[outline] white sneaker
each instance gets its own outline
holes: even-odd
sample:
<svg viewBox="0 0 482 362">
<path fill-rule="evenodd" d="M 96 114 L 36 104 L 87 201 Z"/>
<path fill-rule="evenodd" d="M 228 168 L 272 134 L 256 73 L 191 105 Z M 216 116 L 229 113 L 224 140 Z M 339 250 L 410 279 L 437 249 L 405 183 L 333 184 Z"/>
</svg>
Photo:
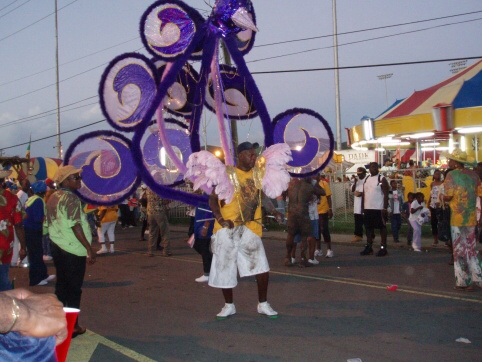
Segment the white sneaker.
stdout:
<svg viewBox="0 0 482 362">
<path fill-rule="evenodd" d="M 48 284 L 49 283 L 45 280 L 40 281 L 37 285 L 38 286 L 43 286 Z"/>
<path fill-rule="evenodd" d="M 220 313 L 217 314 L 218 319 L 222 319 L 226 318 L 231 315 L 233 315 L 236 313 L 236 309 L 233 303 L 225 303 L 225 304 Z"/>
<path fill-rule="evenodd" d="M 320 264 L 319 263 L 319 262 L 315 257 L 312 261 L 312 259 L 308 259 L 308 262 L 314 265 Z"/>
<path fill-rule="evenodd" d="M 327 252 L 326 256 L 324 257 L 329 258 L 333 258 L 334 254 L 332 250 L 330 249 L 328 249 Z"/>
<path fill-rule="evenodd" d="M 104 254 L 109 252 L 108 251 L 105 247 L 103 248 L 102 248 L 95 253 L 98 255 Z"/>
<path fill-rule="evenodd" d="M 114 253 L 114 246 L 112 245 L 111 244 L 109 252 L 112 253 Z"/>
<path fill-rule="evenodd" d="M 200 283 L 207 282 L 208 282 L 209 278 L 209 276 L 203 275 L 200 277 L 195 279 L 195 281 Z"/>
<path fill-rule="evenodd" d="M 315 258 L 317 256 L 322 256 L 323 254 L 322 250 L 318 249 L 316 250 L 315 250 L 314 254 Z"/>
<path fill-rule="evenodd" d="M 274 311 L 268 302 L 264 302 L 262 303 L 258 303 L 257 308 L 258 313 L 267 315 L 267 316 L 272 318 L 276 318 L 278 314 L 278 312 Z"/>
<path fill-rule="evenodd" d="M 291 258 L 291 263 L 294 264 L 296 263 L 296 258 Z"/>
</svg>

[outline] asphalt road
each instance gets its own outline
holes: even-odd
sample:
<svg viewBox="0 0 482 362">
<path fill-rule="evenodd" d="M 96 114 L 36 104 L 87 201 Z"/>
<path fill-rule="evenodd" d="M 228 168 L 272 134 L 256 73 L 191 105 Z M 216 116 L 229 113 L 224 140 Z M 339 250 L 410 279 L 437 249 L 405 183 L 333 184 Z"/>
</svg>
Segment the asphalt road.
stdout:
<svg viewBox="0 0 482 362">
<path fill-rule="evenodd" d="M 448 265 L 449 255 L 443 246 L 420 254 L 410 251 L 402 244 L 389 247 L 389 257 L 360 256 L 361 243 L 349 243 L 350 236 L 333 236 L 335 258 L 330 259 L 320 258 L 321 264 L 307 269 L 283 267 L 284 247 L 283 232 L 268 232 L 263 238 L 271 269 L 268 301 L 281 315 L 275 320 L 257 314 L 257 286 L 253 277 L 243 278 L 234 291 L 237 314 L 221 322 L 215 319 L 224 302 L 220 291 L 194 281 L 202 272 L 201 257 L 184 243 L 186 228 L 178 227 L 171 232 L 174 256 L 167 258 L 157 255 L 152 258 L 147 257 L 145 242 L 139 241 L 139 228 L 117 230 L 116 252 L 98 257 L 97 264 L 88 267 L 83 290 L 80 321 L 89 331 L 72 341 L 67 361 L 345 361 L 356 357 L 364 361 L 480 361 L 482 353 L 482 289 L 474 292 L 455 291 L 453 267 Z M 16 287 L 27 287 L 27 269 L 11 269 L 11 275 L 16 277 Z M 37 292 L 53 292 L 53 285 L 30 288 Z M 387 291 L 388 285 L 398 285 L 397 291 Z M 468 339 L 471 343 L 456 342 L 460 337 Z M 49 270 L 54 274 L 54 266 L 49 262 Z"/>
</svg>

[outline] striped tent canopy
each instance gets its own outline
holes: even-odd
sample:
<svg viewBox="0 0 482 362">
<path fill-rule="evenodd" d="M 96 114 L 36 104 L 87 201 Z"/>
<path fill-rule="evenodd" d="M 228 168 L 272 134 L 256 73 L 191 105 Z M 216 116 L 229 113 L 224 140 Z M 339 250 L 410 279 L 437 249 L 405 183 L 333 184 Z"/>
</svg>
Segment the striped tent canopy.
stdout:
<svg viewBox="0 0 482 362">
<path fill-rule="evenodd" d="M 21 164 L 13 167 L 13 172 L 10 177 L 14 179 L 20 180 L 26 178 L 31 182 L 34 182 L 38 180 L 44 180 L 48 178 L 52 179 L 63 160 L 55 158 L 39 157 L 33 157 L 28 161 Z"/>
<path fill-rule="evenodd" d="M 396 102 L 375 120 L 386 120 L 406 117 L 427 114 L 431 115 L 433 107 L 439 104 L 451 104 L 454 110 L 482 106 L 482 59 L 471 66 L 463 70 L 449 78 L 435 85 L 423 90 L 415 91 L 412 95 L 401 101 Z"/>
</svg>

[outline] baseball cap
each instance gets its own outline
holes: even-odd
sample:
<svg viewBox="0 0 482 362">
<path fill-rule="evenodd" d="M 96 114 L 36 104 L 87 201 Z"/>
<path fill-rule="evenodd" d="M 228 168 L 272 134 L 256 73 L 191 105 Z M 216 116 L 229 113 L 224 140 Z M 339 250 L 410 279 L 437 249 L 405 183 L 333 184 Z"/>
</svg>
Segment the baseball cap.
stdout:
<svg viewBox="0 0 482 362">
<path fill-rule="evenodd" d="M 357 172 L 355 173 L 360 174 L 365 173 L 367 172 L 366 168 L 360 167 L 358 169 L 357 167 Z"/>
<path fill-rule="evenodd" d="M 257 143 L 244 142 L 240 144 L 239 144 L 237 148 L 237 154 L 239 154 L 244 151 L 247 150 L 255 149 L 259 147 L 259 144 Z"/>
<path fill-rule="evenodd" d="M 47 188 L 46 182 L 44 181 L 37 181 L 33 183 L 32 182 L 31 187 L 34 193 L 35 194 L 39 193 L 46 192 Z"/>
</svg>

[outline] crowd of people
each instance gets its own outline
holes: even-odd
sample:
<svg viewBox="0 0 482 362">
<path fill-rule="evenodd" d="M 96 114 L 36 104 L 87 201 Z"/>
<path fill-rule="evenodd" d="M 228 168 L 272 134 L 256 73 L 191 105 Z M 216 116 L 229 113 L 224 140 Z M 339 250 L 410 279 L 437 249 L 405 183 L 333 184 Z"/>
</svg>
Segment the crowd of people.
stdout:
<svg viewBox="0 0 482 362">
<path fill-rule="evenodd" d="M 66 333 L 63 313 L 58 306 L 80 308 L 83 281 L 87 266 L 96 263 L 96 255 L 114 253 L 115 229 L 117 224 L 124 228 L 140 225 L 140 241 L 148 230 L 147 255 L 151 257 L 157 249 L 165 257 L 172 256 L 169 230 L 168 213 L 170 201 L 162 198 L 144 185 L 123 204 L 111 206 L 85 206 L 74 192 L 82 187 L 81 171 L 68 165 L 59 168 L 53 180 L 37 181 L 31 184 L 25 179 L 17 195 L 4 187 L 0 189 L 0 226 L 0 293 L 0 343 L 9 343 L 16 338 L 31 338 L 35 341 L 47 337 L 41 345 L 58 343 L 64 339 Z M 303 268 L 319 264 L 316 257 L 322 256 L 321 236 L 326 246 L 326 258 L 334 257 L 328 221 L 333 217 L 330 183 L 322 174 L 309 178 L 293 178 L 280 201 L 269 199 L 255 184 L 253 170 L 257 157 L 256 149 L 258 145 L 245 142 L 238 146 L 238 160 L 234 176 L 238 187 L 231 202 L 220 201 L 214 192 L 208 197 L 209 201 L 192 209 L 189 244 L 202 258 L 203 274 L 194 280 L 221 289 L 225 304 L 216 317 L 222 320 L 236 313 L 233 294 L 238 277 L 256 276 L 258 296 L 257 312 L 274 319 L 278 314 L 268 302 L 269 266 L 261 238 L 263 229 L 263 210 L 285 225 L 287 233 L 284 265 L 290 267 L 296 264 Z M 466 167 L 468 160 L 466 153 L 457 150 L 445 156 L 449 159 L 449 168 L 443 172 L 435 170 L 430 188 L 430 198 L 426 201 L 422 192 L 408 193 L 406 202 L 399 181 L 392 176 L 398 172 L 388 163 L 380 169 L 374 161 L 367 168 L 359 167 L 349 190 L 354 194 L 354 243 L 367 239 L 361 256 L 372 255 L 376 228 L 380 234 L 380 247 L 375 256 L 382 257 L 388 256 L 387 237 L 387 224 L 389 220 L 394 243 L 400 243 L 400 231 L 403 221 L 408 224 L 407 241 L 415 252 L 421 252 L 421 230 L 424 223 L 430 222 L 434 247 L 442 240 L 452 251 L 456 290 L 469 291 L 482 286 L 482 263 L 476 247 L 477 240 L 481 240 L 482 224 L 480 213 L 482 192 L 482 162 L 473 171 Z M 29 255 L 29 286 L 41 286 L 55 280 L 55 296 L 47 294 L 37 295 L 22 289 L 13 290 L 8 270 L 14 258 L 23 259 Z M 56 306 L 50 315 L 31 316 L 25 321 L 26 310 L 38 303 Z M 93 235 L 88 216 L 93 219 L 100 248 L 95 251 L 92 246 Z M 45 261 L 53 260 L 57 275 L 48 275 Z M 85 333 L 77 318 L 72 337 Z M 0 176 L 2 183 L 11 172 L 2 170 Z M 300 258 L 297 264 L 296 246 L 300 243 Z M 16 242 L 18 257 L 13 251 Z M 41 322 L 46 325 L 40 327 L 34 324 Z"/>
</svg>

